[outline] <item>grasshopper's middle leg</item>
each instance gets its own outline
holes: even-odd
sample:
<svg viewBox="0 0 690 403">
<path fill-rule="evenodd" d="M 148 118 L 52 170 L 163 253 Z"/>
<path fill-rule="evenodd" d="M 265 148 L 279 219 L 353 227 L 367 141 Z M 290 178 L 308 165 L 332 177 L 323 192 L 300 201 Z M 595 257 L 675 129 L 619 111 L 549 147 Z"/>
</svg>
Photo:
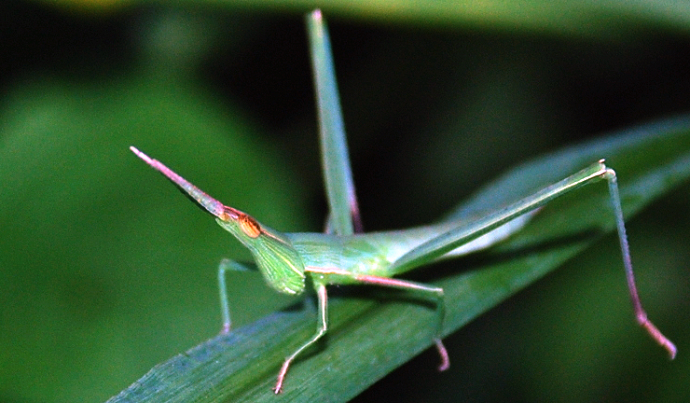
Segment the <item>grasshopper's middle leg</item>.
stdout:
<svg viewBox="0 0 690 403">
<path fill-rule="evenodd" d="M 449 356 L 441 338 L 442 334 L 445 311 L 444 292 L 442 288 L 415 282 L 392 278 L 368 275 L 355 275 L 354 278 L 358 281 L 364 284 L 369 284 L 382 286 L 411 291 L 426 298 L 430 298 L 436 301 L 436 311 L 437 317 L 434 338 L 434 342 L 438 351 L 441 361 L 438 370 L 443 371 L 447 370 L 450 366 Z"/>
<path fill-rule="evenodd" d="M 315 343 L 326 333 L 328 326 L 328 319 L 327 292 L 325 284 L 321 284 L 315 283 L 318 301 L 318 317 L 316 333 L 311 338 L 288 357 L 285 360 L 277 376 L 277 382 L 273 390 L 278 395 L 282 390 L 282 386 L 288 370 L 295 358 L 306 349 Z"/>
</svg>

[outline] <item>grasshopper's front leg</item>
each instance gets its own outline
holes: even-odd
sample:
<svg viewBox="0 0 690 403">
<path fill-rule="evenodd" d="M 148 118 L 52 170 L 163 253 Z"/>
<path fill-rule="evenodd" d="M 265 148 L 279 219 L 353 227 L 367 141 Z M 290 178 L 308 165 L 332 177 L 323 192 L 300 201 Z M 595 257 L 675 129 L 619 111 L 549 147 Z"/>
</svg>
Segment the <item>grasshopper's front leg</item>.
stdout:
<svg viewBox="0 0 690 403">
<path fill-rule="evenodd" d="M 231 326 L 231 320 L 225 275 L 227 271 L 256 271 L 255 267 L 224 258 L 219 265 L 218 274 L 219 291 L 222 320 L 223 321 L 221 333 L 229 333 Z"/>
</svg>

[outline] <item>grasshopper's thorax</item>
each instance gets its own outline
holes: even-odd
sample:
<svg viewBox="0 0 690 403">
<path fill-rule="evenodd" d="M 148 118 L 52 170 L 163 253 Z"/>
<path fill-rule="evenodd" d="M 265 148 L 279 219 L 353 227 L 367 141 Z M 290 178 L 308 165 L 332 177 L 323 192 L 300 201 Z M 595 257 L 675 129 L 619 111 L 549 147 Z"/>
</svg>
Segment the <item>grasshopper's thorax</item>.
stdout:
<svg viewBox="0 0 690 403">
<path fill-rule="evenodd" d="M 278 231 L 266 227 L 247 214 L 225 205 L 223 214 L 217 218 L 218 224 L 231 233 L 244 245 L 250 250 L 258 267 L 269 286 L 282 293 L 291 294 L 299 294 L 303 292 L 305 287 L 305 274 L 304 264 L 299 254 L 287 237 Z"/>
</svg>

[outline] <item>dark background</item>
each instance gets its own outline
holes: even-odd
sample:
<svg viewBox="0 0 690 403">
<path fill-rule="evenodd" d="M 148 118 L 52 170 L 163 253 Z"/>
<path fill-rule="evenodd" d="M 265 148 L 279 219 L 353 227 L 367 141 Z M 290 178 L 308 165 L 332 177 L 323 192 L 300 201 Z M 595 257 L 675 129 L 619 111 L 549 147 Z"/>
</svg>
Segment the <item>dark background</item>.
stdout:
<svg viewBox="0 0 690 403">
<path fill-rule="evenodd" d="M 87 7 L 78 2 L 54 5 L 9 1 L 0 6 L 0 250 L 0 402 L 103 401 L 141 377 L 150 367 L 214 335 L 220 326 L 215 268 L 221 257 L 247 258 L 247 254 L 184 198 L 129 153 L 132 143 L 224 202 L 246 211 L 273 227 L 286 231 L 320 231 L 326 210 L 320 174 L 312 84 L 303 17 L 308 8 L 267 9 L 266 5 L 173 7 L 139 5 Z M 485 17 L 435 20 L 422 12 L 417 16 L 324 10 L 330 29 L 357 189 L 366 230 L 399 228 L 430 222 L 490 179 L 521 161 L 601 134 L 684 113 L 690 108 L 690 20 L 679 10 L 674 21 L 660 14 L 632 13 L 622 5 L 619 12 L 612 8 L 578 16 L 567 25 L 519 14 L 503 20 L 494 18 L 489 5 Z M 688 186 L 659 201 L 628 225 L 643 300 L 652 318 L 679 345 L 679 356 L 673 363 L 634 326 L 613 237 L 448 338 L 453 370 L 439 375 L 434 370 L 436 357 L 429 351 L 366 391 L 356 401 L 684 401 L 689 397 L 688 278 Z M 230 281 L 235 323 L 241 326 L 292 301 L 272 293 L 255 274 L 238 273 Z M 617 346 L 622 339 L 634 338 L 640 347 L 624 352 Z"/>
</svg>

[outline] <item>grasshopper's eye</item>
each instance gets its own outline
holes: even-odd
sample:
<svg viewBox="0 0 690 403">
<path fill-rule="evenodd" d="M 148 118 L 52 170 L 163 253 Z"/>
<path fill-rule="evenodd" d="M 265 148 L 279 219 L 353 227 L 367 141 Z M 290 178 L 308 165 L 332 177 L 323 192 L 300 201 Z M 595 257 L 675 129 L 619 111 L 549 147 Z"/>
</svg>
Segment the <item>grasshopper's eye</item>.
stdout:
<svg viewBox="0 0 690 403">
<path fill-rule="evenodd" d="M 262 233 L 261 228 L 258 222 L 248 215 L 244 214 L 239 218 L 239 223 L 240 227 L 245 234 L 251 238 L 257 238 Z"/>
<path fill-rule="evenodd" d="M 227 206 L 223 206 L 223 214 L 219 218 L 223 221 L 237 220 L 239 216 L 243 214 L 237 210 L 231 207 Z"/>
</svg>

